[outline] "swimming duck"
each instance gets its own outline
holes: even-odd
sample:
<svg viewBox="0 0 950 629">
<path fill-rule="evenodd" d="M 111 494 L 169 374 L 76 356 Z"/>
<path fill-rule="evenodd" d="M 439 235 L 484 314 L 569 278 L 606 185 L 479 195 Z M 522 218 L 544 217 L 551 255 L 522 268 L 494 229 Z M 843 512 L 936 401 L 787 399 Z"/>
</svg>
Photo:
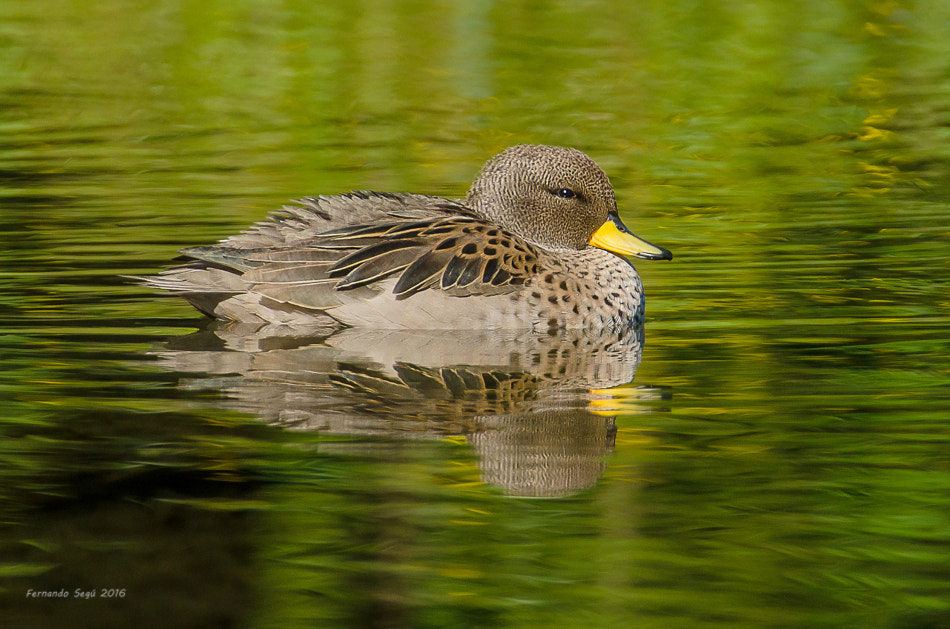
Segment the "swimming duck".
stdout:
<svg viewBox="0 0 950 629">
<path fill-rule="evenodd" d="M 537 330 L 622 328 L 643 322 L 644 298 L 640 276 L 624 255 L 649 260 L 671 260 L 672 254 L 633 235 L 620 220 L 613 190 L 606 173 L 589 157 L 576 149 L 538 145 L 517 145 L 493 157 L 484 165 L 464 200 L 456 201 L 427 195 L 363 191 L 299 199 L 241 233 L 210 246 L 181 249 L 188 262 L 143 280 L 146 285 L 175 293 L 209 316 L 227 320 L 293 325 L 326 322 L 328 317 L 347 326 L 369 326 L 381 329 L 533 329 Z"/>
</svg>

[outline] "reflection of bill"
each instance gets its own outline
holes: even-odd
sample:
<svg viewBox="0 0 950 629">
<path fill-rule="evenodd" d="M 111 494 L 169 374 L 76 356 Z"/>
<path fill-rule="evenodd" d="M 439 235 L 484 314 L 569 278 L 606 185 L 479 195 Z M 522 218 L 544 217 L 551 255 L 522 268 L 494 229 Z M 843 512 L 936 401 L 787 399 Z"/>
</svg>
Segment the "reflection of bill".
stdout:
<svg viewBox="0 0 950 629">
<path fill-rule="evenodd" d="M 227 394 L 226 406 L 255 414 L 264 421 L 291 429 L 324 431 L 331 434 L 435 438 L 462 434 L 479 454 L 482 479 L 516 496 L 561 496 L 593 486 L 606 468 L 604 456 L 613 450 L 615 430 L 610 390 L 637 391 L 635 398 L 656 397 L 653 390 L 629 388 L 640 360 L 643 337 L 642 327 L 619 333 L 575 331 L 552 335 L 527 332 L 385 331 L 348 329 L 299 337 L 274 328 L 250 330 L 244 325 L 211 323 L 206 330 L 170 341 L 158 354 L 170 370 L 203 375 L 183 381 L 182 386 L 217 389 Z"/>
</svg>

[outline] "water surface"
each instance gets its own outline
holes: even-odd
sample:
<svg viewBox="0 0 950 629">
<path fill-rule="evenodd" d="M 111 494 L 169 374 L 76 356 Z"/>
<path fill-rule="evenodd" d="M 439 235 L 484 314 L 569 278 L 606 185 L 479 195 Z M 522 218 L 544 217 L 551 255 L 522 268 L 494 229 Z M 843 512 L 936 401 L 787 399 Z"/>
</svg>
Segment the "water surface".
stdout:
<svg viewBox="0 0 950 629">
<path fill-rule="evenodd" d="M 0 612 L 13 626 L 480 627 L 950 627 L 950 343 L 947 339 L 950 150 L 950 10 L 938 2 L 796 3 L 497 3 L 350 3 L 8 3 L 0 7 L 0 390 Z M 400 335 L 314 330 L 292 336 L 208 323 L 181 301 L 157 295 L 119 276 L 159 272 L 181 247 L 206 244 L 235 233 L 293 196 L 367 189 L 461 196 L 486 157 L 518 141 L 573 145 L 589 153 L 611 175 L 626 224 L 676 254 L 673 263 L 637 263 L 649 296 L 646 328 L 618 338 Z M 60 599 L 31 597 L 30 591 L 69 593 Z"/>
</svg>

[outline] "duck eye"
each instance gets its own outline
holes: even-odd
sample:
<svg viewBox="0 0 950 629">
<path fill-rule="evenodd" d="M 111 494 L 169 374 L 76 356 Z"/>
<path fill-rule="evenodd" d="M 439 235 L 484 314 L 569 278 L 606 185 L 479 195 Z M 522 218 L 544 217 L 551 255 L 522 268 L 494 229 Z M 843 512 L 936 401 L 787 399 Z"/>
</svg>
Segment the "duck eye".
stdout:
<svg viewBox="0 0 950 629">
<path fill-rule="evenodd" d="M 577 194 L 573 190 L 566 188 L 556 189 L 555 194 L 562 199 L 572 199 L 576 198 Z"/>
</svg>

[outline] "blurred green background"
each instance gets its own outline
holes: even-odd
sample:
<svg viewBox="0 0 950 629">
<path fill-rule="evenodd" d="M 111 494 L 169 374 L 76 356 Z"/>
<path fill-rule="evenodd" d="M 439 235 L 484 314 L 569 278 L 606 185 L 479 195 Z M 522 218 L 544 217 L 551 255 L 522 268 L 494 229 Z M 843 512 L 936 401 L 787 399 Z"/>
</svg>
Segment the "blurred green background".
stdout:
<svg viewBox="0 0 950 629">
<path fill-rule="evenodd" d="M 937 1 L 579 1 L 77 2 L 38 0 L 0 4 L 0 322 L 0 610 L 15 626 L 348 627 L 950 627 L 950 370 L 948 262 L 950 235 L 950 4 Z M 636 380 L 618 397 L 616 444 L 595 487 L 551 501 L 513 498 L 481 479 L 478 456 L 463 439 L 370 438 L 278 430 L 228 406 L 224 381 L 207 376 L 199 386 L 156 364 L 151 349 L 202 324 L 197 313 L 118 277 L 162 270 L 180 247 L 210 243 L 242 229 L 292 197 L 367 189 L 462 196 L 481 164 L 495 152 L 521 141 L 575 146 L 591 155 L 610 174 L 625 221 L 640 235 L 675 252 L 673 263 L 638 263 L 648 298 L 646 344 Z M 26 591 L 126 588 L 123 598 L 39 600 Z M 635 401 L 638 385 L 667 391 L 661 400 Z"/>
</svg>

